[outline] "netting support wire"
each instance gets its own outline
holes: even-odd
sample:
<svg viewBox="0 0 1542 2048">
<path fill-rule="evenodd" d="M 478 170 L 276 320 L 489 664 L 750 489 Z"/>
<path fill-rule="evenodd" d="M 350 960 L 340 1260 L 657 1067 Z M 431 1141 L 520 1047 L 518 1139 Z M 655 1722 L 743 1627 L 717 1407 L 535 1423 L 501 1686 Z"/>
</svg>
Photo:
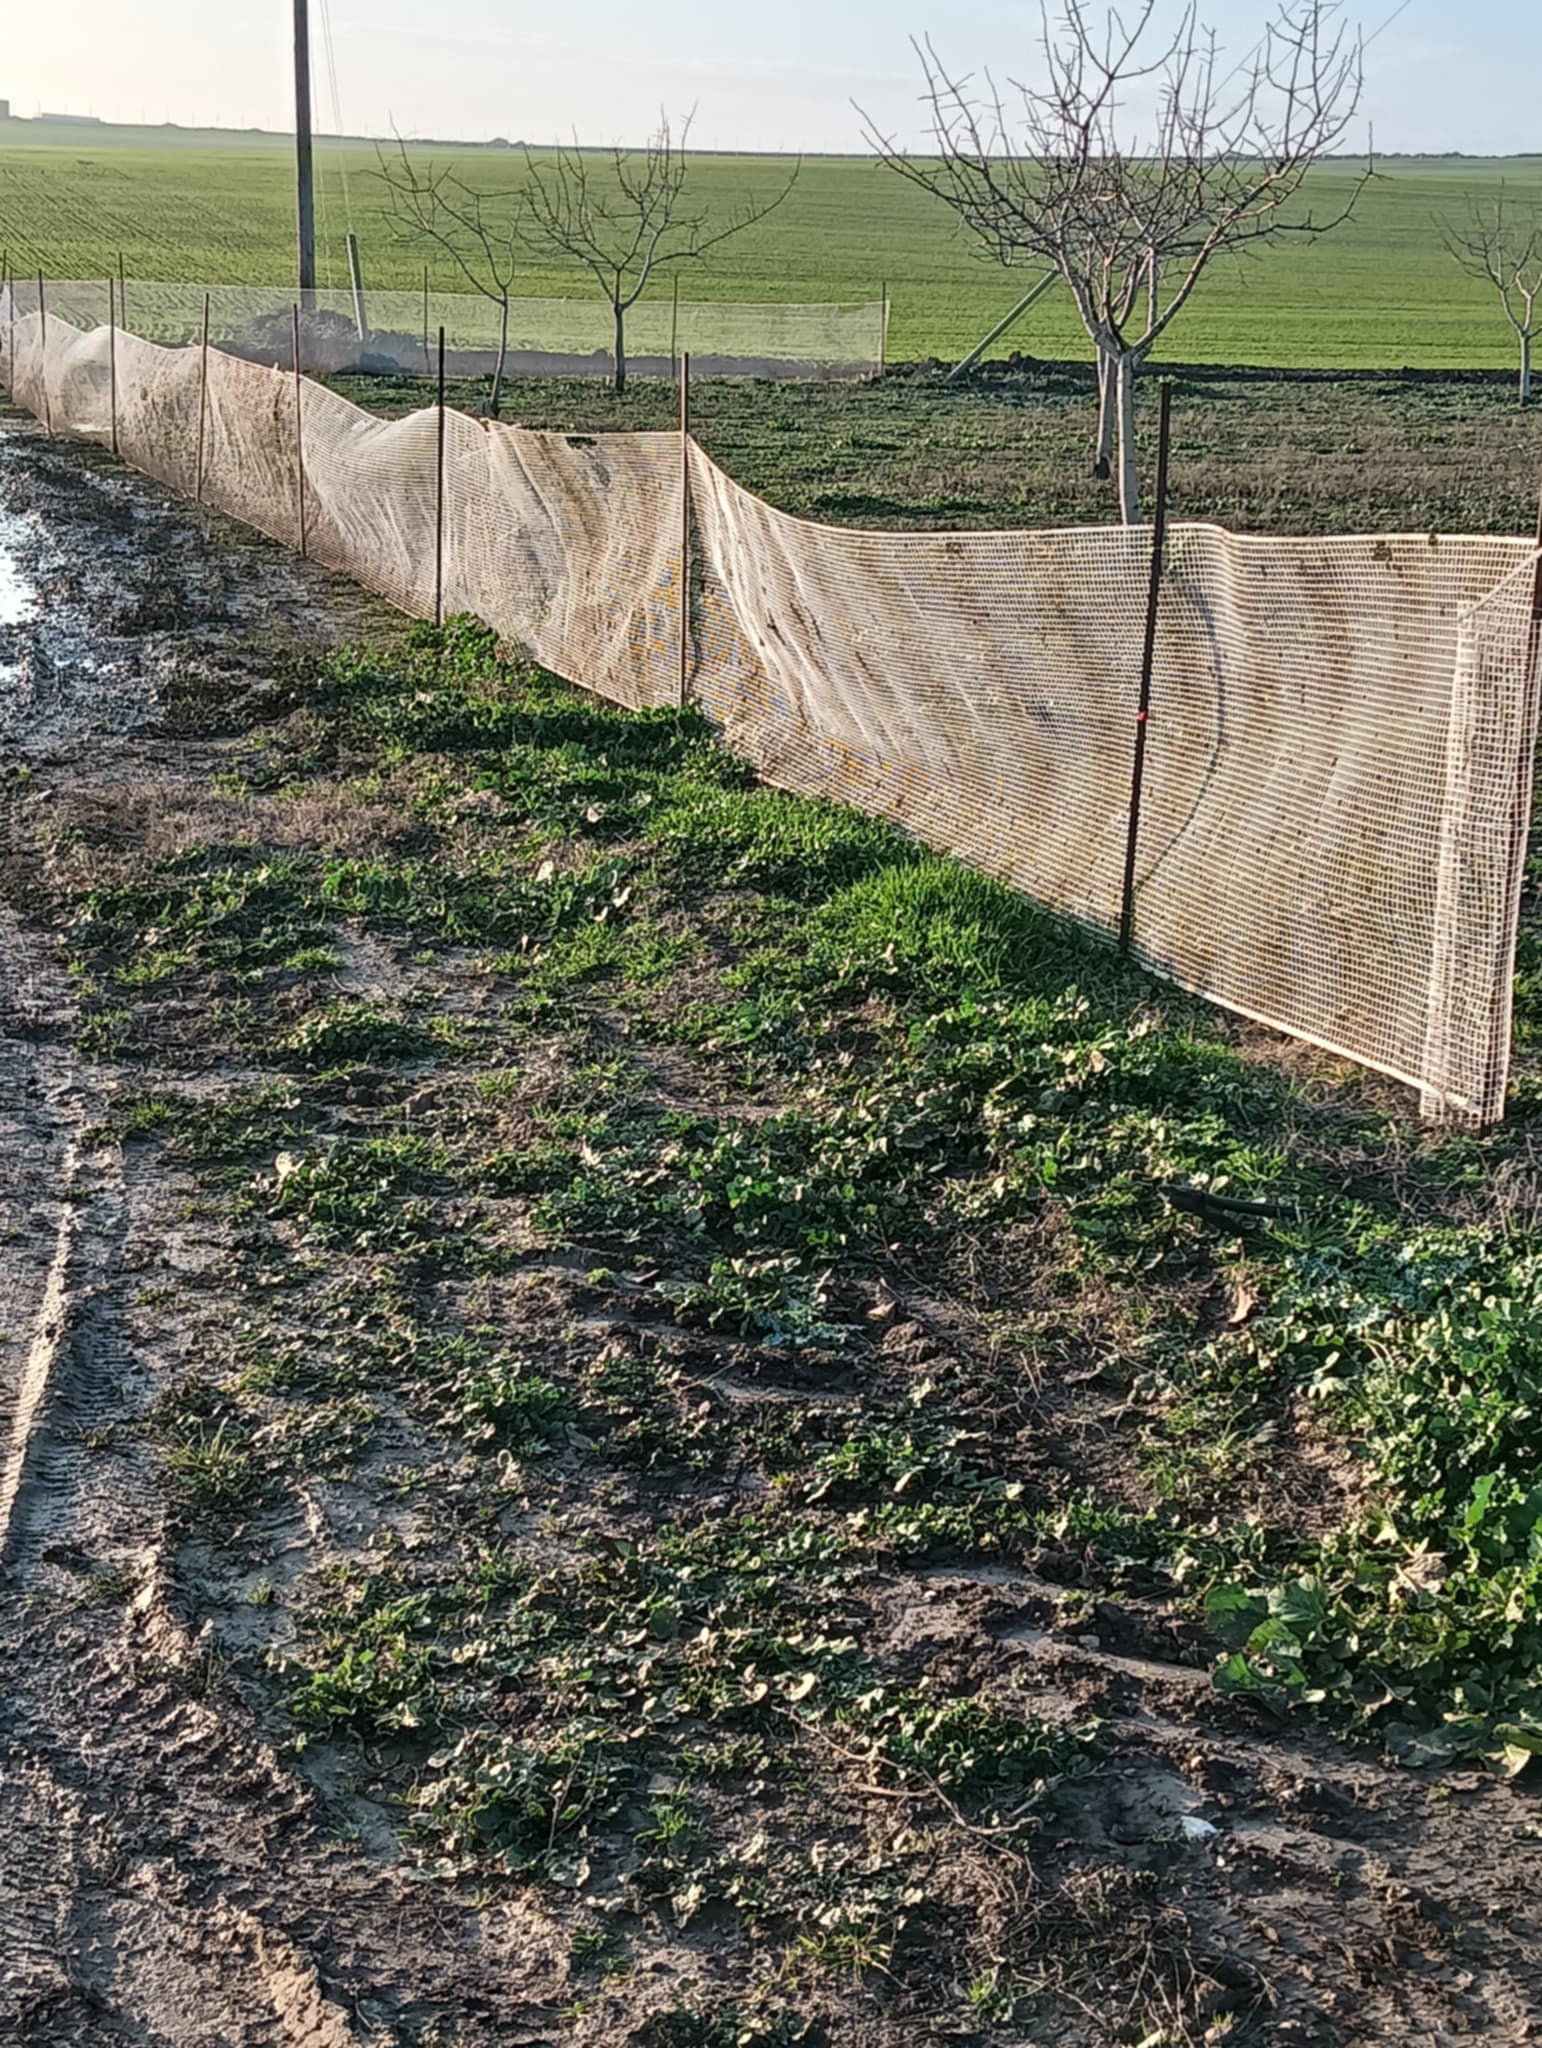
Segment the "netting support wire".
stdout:
<svg viewBox="0 0 1542 2048">
<path fill-rule="evenodd" d="M 890 308 L 888 284 L 886 280 L 881 286 L 880 299 L 880 328 L 878 362 L 880 376 L 887 370 L 887 346 Z"/>
<path fill-rule="evenodd" d="M 1154 501 L 1151 562 L 1132 771 L 1119 933 L 1120 951 L 1128 955 L 1133 941 L 1135 880 L 1156 641 L 1157 623 L 1166 538 L 1172 385 L 1164 380 L 1160 393 L 1158 459 Z"/>
<path fill-rule="evenodd" d="M 308 546 L 303 439 L 302 388 L 299 339 L 299 306 L 295 303 L 292 307 L 292 351 L 297 510 L 300 554 L 304 557 L 308 555 Z"/>
<path fill-rule="evenodd" d="M 200 350 L 199 404 L 197 426 L 195 482 L 195 503 L 203 502 L 207 410 L 210 310 L 210 294 L 206 292 L 203 299 Z"/>
<path fill-rule="evenodd" d="M 691 584 L 690 413 L 690 353 L 685 351 L 679 360 L 680 473 L 681 520 L 679 566 L 679 655 L 678 704 L 683 709 L 688 702 L 691 643 L 690 588 Z"/>
<path fill-rule="evenodd" d="M 41 377 L 44 405 L 44 417 L 45 431 L 51 436 L 53 431 L 51 405 L 48 381 L 46 290 L 43 276 L 40 271 L 38 282 L 40 330 L 40 357 Z"/>
<path fill-rule="evenodd" d="M 117 258 L 118 284 L 118 309 L 120 322 L 127 328 L 128 322 L 128 313 L 126 297 L 126 278 L 123 254 L 120 249 Z"/>
<path fill-rule="evenodd" d="M 109 374 L 110 396 L 110 443 L 112 455 L 117 458 L 120 452 L 119 445 L 116 338 L 118 313 L 114 279 L 109 275 L 108 283 L 109 303 Z"/>
<path fill-rule="evenodd" d="M 424 366 L 425 377 L 431 372 L 429 314 L 429 268 L 425 265 L 423 273 L 422 296 L 422 327 Z"/>
<path fill-rule="evenodd" d="M 671 376 L 675 378 L 678 374 L 678 345 L 679 323 L 680 283 L 679 271 L 675 270 L 673 277 L 670 354 L 671 362 Z"/>
<path fill-rule="evenodd" d="M 445 329 L 441 326 L 438 331 L 436 450 L 435 541 L 435 583 L 434 616 L 436 627 L 444 624 L 443 577 L 445 490 L 446 399 L 445 384 Z"/>
</svg>

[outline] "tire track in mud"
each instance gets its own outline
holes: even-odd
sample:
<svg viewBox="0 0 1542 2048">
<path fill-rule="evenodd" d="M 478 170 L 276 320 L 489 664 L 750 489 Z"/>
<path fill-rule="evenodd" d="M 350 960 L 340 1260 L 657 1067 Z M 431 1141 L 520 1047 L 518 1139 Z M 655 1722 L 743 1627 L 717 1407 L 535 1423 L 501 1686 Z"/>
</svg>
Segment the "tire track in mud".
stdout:
<svg viewBox="0 0 1542 2048">
<path fill-rule="evenodd" d="M 0 1150 L 7 1164 L 1 1228 L 8 1246 L 21 1245 L 21 1254 L 0 1259 L 0 1328 L 5 1346 L 5 1373 L 0 1388 L 0 1425 L 4 1431 L 0 1468 L 0 1569 L 10 1564 L 15 1518 L 36 1426 L 54 1381 L 61 1352 L 68 1346 L 73 1313 L 76 1248 L 82 1219 L 75 1200 L 80 1172 L 76 1120 L 56 1073 L 49 1077 L 28 1034 L 37 1023 L 17 984 L 33 981 L 25 966 L 30 949 L 17 920 L 0 904 Z M 59 1027 L 64 1015 L 56 1011 L 52 1022 Z"/>
</svg>

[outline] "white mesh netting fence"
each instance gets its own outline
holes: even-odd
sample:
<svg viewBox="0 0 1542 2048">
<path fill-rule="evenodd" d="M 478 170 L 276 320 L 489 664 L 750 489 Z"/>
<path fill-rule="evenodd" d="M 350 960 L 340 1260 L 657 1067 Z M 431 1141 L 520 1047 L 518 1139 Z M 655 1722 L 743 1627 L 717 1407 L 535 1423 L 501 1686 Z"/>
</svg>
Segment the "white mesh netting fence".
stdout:
<svg viewBox="0 0 1542 2048">
<path fill-rule="evenodd" d="M 822 527 L 776 512 L 674 434 L 541 434 L 446 412 L 442 499 L 435 411 L 387 421 L 286 370 L 46 319 L 0 299 L 0 356 L 13 397 L 57 431 L 117 441 L 128 462 L 428 617 L 468 610 L 559 674 L 634 708 L 676 702 L 682 683 L 731 745 L 773 783 L 865 807 L 1092 927 L 1118 926 L 1151 539 L 1141 528 L 903 535 Z M 1272 540 L 1186 523 L 1174 526 L 1159 601 L 1150 739 L 1136 873 L 1134 950 L 1151 969 L 1229 1008 L 1419 1087 L 1426 1114 L 1482 1123 L 1502 1114 L 1508 1070 L 1513 967 L 1539 712 L 1538 553 L 1529 541 L 1432 535 Z"/>
<path fill-rule="evenodd" d="M 750 375 L 790 380 L 856 379 L 875 373 L 884 355 L 887 308 L 883 302 L 814 305 L 673 300 L 668 297 L 641 301 L 626 316 L 628 370 L 638 376 L 672 375 L 677 355 L 690 352 L 696 376 Z M 453 375 L 489 373 L 497 362 L 502 312 L 494 300 L 469 293 L 367 291 L 362 298 L 362 332 L 350 291 L 319 287 L 299 314 L 300 368 L 318 374 L 364 371 L 426 375 L 436 367 L 438 329 L 445 329 L 448 371 Z M 82 330 L 106 325 L 115 312 L 119 325 L 147 340 L 181 346 L 200 340 L 207 295 L 211 342 L 224 352 L 292 368 L 294 292 L 261 286 L 202 286 L 128 279 L 122 286 L 105 279 L 36 281 L 14 280 L 11 288 L 19 314 L 39 311 L 40 296 L 48 315 Z M 513 376 L 610 376 L 614 367 L 612 314 L 603 299 L 515 299 L 510 300 L 506 371 Z"/>
</svg>

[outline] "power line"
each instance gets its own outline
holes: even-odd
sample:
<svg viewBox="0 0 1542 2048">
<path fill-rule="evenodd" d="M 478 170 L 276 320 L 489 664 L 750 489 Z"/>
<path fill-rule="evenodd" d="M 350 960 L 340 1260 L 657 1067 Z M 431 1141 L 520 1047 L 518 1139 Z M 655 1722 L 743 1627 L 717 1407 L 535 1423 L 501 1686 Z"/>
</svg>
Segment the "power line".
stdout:
<svg viewBox="0 0 1542 2048">
<path fill-rule="evenodd" d="M 339 171 L 347 230 L 352 233 L 354 226 L 344 144 L 344 132 L 334 40 L 329 0 L 320 0 L 320 9 Z"/>
<path fill-rule="evenodd" d="M 1380 25 L 1365 41 L 1362 47 L 1368 47 L 1396 22 L 1412 3 L 1412 0 L 1399 0 L 1399 3 Z"/>
</svg>

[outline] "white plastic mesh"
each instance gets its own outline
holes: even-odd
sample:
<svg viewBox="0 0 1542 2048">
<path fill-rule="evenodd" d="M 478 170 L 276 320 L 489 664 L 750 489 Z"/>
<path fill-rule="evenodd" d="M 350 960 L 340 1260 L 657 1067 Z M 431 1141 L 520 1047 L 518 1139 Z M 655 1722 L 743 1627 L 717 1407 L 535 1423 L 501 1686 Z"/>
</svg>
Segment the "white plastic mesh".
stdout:
<svg viewBox="0 0 1542 2048">
<path fill-rule="evenodd" d="M 1435 1103 L 1465 1117 L 1498 1114 L 1490 1042 L 1508 1031 L 1508 941 L 1524 841 L 1510 846 L 1537 723 L 1527 684 L 1534 551 L 1523 541 L 1435 536 L 1270 540 L 1182 524 L 1172 529 L 1160 603 L 1135 891 L 1135 950 L 1153 969 L 1238 1011 L 1422 1086 Z M 781 514 L 741 489 L 696 450 L 692 487 L 708 577 L 697 619 L 701 701 L 767 778 L 874 809 L 1082 921 L 1110 930 L 1119 925 L 1151 540 L 1141 529 L 903 536 L 822 528 Z"/>
<path fill-rule="evenodd" d="M 883 303 L 790 304 L 695 301 L 642 301 L 626 315 L 626 346 L 634 375 L 672 374 L 675 353 L 691 352 L 695 375 L 753 375 L 790 379 L 857 378 L 874 373 L 883 355 Z M 427 375 L 435 367 L 438 328 L 445 328 L 449 367 L 455 375 L 490 369 L 499 343 L 501 308 L 487 297 L 464 293 L 366 291 L 366 333 L 359 335 L 350 291 L 322 287 L 299 317 L 301 368 L 322 374 L 359 368 Z M 207 288 L 211 341 L 223 351 L 292 368 L 294 292 L 262 286 L 201 286 L 128 279 L 117 319 L 143 338 L 181 346 L 199 340 Z M 515 376 L 608 376 L 612 371 L 613 327 L 609 305 L 593 296 L 569 300 L 519 298 L 510 301 L 508 371 Z M 50 314 L 82 330 L 108 323 L 116 289 L 105 280 L 47 279 L 44 298 Z M 38 285 L 21 279 L 15 289 L 26 310 L 37 307 Z"/>
<path fill-rule="evenodd" d="M 1538 556 L 1526 541 L 1432 536 L 1269 540 L 1182 524 L 1172 529 L 1160 601 L 1134 916 L 1136 951 L 1151 967 L 1198 994 L 1419 1086 L 1427 1114 L 1488 1122 L 1503 1113 L 1514 953 L 1539 711 Z M 1093 927 L 1118 925 L 1151 539 L 1142 529 L 899 535 L 820 527 L 773 510 L 689 446 L 693 534 L 688 689 L 727 739 L 772 782 L 864 806 Z M 209 350 L 160 348 L 126 333 L 83 332 L 0 293 L 0 356 L 13 397 L 56 429 L 108 441 L 115 418 L 123 457 L 424 616 L 434 614 L 439 463 L 435 413 L 384 422 L 308 379 Z M 445 414 L 441 590 L 445 613 L 473 611 L 555 671 L 634 708 L 675 702 L 681 682 L 682 441 L 671 434 L 558 435 L 493 425 Z"/>
<path fill-rule="evenodd" d="M 678 690 L 682 465 L 678 436 L 666 434 L 567 436 L 483 423 L 451 411 L 446 417 L 445 611 L 472 611 L 553 669 L 635 709 L 671 701 Z"/>
</svg>

